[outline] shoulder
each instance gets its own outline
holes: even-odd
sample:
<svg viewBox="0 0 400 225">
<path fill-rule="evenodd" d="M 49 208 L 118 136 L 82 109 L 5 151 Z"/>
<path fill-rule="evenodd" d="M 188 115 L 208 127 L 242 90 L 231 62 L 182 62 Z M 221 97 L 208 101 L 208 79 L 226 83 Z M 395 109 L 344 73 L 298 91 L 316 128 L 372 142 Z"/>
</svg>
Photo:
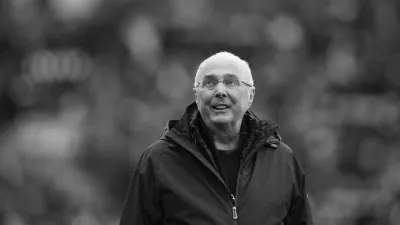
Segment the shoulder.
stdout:
<svg viewBox="0 0 400 225">
<path fill-rule="evenodd" d="M 157 169 L 160 160 L 163 154 L 167 151 L 168 151 L 170 143 L 164 140 L 158 140 L 147 147 L 145 151 L 142 153 L 136 168 L 140 171 L 144 171 L 149 169 L 150 168 Z"/>
<path fill-rule="evenodd" d="M 161 154 L 167 150 L 171 144 L 171 143 L 165 140 L 159 140 L 149 145 L 145 151 L 146 152 L 151 155 L 156 156 Z"/>
<path fill-rule="evenodd" d="M 292 148 L 283 142 L 281 142 L 279 146 L 278 151 L 280 151 L 281 155 L 282 153 L 289 163 L 292 169 L 301 173 L 304 173 L 303 170 L 302 166 L 296 155 L 293 151 Z"/>
<path fill-rule="evenodd" d="M 147 147 L 143 154 L 148 155 L 146 156 L 156 158 L 158 157 L 168 150 L 172 143 L 162 139 L 160 140 L 158 140 Z"/>
<path fill-rule="evenodd" d="M 287 155 L 291 156 L 293 155 L 293 151 L 288 145 L 281 141 L 279 145 L 278 150 L 282 152 L 283 154 L 287 154 Z"/>
<path fill-rule="evenodd" d="M 294 156 L 293 150 L 286 144 L 284 142 L 280 141 L 277 145 L 277 147 L 274 147 L 270 145 L 268 145 L 268 149 L 269 148 L 273 151 L 275 156 L 280 158 L 285 161 L 291 161 Z"/>
</svg>

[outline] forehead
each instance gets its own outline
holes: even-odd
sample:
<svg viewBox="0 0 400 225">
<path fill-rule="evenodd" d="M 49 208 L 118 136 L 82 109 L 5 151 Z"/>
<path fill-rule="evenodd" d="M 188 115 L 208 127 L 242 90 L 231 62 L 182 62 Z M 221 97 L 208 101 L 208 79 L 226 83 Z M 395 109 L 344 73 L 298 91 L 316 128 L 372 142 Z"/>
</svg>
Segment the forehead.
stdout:
<svg viewBox="0 0 400 225">
<path fill-rule="evenodd" d="M 225 59 L 215 59 L 204 62 L 199 69 L 198 78 L 200 80 L 207 76 L 221 77 L 230 76 L 236 76 L 237 78 L 247 80 L 250 76 L 248 72 L 245 68 L 244 62 L 241 62 L 237 60 Z"/>
<path fill-rule="evenodd" d="M 202 79 L 217 79 L 224 78 L 224 79 L 228 78 L 239 79 L 239 77 L 238 76 L 234 74 L 229 72 L 229 71 L 220 70 L 216 70 L 209 73 L 202 75 Z"/>
</svg>

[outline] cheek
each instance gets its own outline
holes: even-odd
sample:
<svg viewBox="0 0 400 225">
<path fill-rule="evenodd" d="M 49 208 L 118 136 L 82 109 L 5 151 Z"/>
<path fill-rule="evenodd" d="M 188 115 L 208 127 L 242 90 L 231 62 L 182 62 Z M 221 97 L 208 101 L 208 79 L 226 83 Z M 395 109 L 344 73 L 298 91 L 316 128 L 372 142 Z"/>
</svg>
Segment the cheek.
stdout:
<svg viewBox="0 0 400 225">
<path fill-rule="evenodd" d="M 232 103 L 242 108 L 243 107 L 247 107 L 248 105 L 249 100 L 247 96 L 247 93 L 243 92 L 239 92 L 241 93 L 237 93 L 230 95 L 230 100 L 231 98 Z"/>
<path fill-rule="evenodd" d="M 210 104 L 210 103 L 212 99 L 212 95 L 208 94 L 210 93 L 203 92 L 199 92 L 197 96 L 197 100 L 198 104 L 202 105 L 206 105 Z"/>
</svg>

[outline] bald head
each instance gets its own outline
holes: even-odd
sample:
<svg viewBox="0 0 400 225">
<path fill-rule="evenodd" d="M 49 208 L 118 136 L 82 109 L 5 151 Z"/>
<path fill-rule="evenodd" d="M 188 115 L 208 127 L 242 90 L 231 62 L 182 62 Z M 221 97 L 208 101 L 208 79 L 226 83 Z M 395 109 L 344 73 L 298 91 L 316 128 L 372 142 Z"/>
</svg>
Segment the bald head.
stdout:
<svg viewBox="0 0 400 225">
<path fill-rule="evenodd" d="M 254 82 L 252 77 L 251 70 L 248 63 L 237 56 L 231 53 L 227 52 L 220 52 L 213 55 L 206 59 L 200 64 L 198 69 L 196 73 L 194 85 L 195 87 L 199 83 L 203 76 L 207 74 L 214 69 L 228 69 L 232 71 L 235 71 L 236 75 L 245 81 L 253 86 Z"/>
</svg>

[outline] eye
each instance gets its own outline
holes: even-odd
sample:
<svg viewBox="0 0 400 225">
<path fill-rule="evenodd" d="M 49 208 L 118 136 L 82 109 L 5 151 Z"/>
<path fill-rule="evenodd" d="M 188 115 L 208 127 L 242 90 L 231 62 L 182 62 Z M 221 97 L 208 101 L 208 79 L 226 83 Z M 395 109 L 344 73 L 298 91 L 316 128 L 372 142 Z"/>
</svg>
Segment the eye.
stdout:
<svg viewBox="0 0 400 225">
<path fill-rule="evenodd" d="M 229 87 L 239 86 L 238 85 L 238 81 L 234 79 L 228 79 L 224 80 L 225 85 Z"/>
<path fill-rule="evenodd" d="M 213 80 L 204 80 L 203 83 L 203 87 L 214 87 L 216 85 L 217 81 Z"/>
</svg>

